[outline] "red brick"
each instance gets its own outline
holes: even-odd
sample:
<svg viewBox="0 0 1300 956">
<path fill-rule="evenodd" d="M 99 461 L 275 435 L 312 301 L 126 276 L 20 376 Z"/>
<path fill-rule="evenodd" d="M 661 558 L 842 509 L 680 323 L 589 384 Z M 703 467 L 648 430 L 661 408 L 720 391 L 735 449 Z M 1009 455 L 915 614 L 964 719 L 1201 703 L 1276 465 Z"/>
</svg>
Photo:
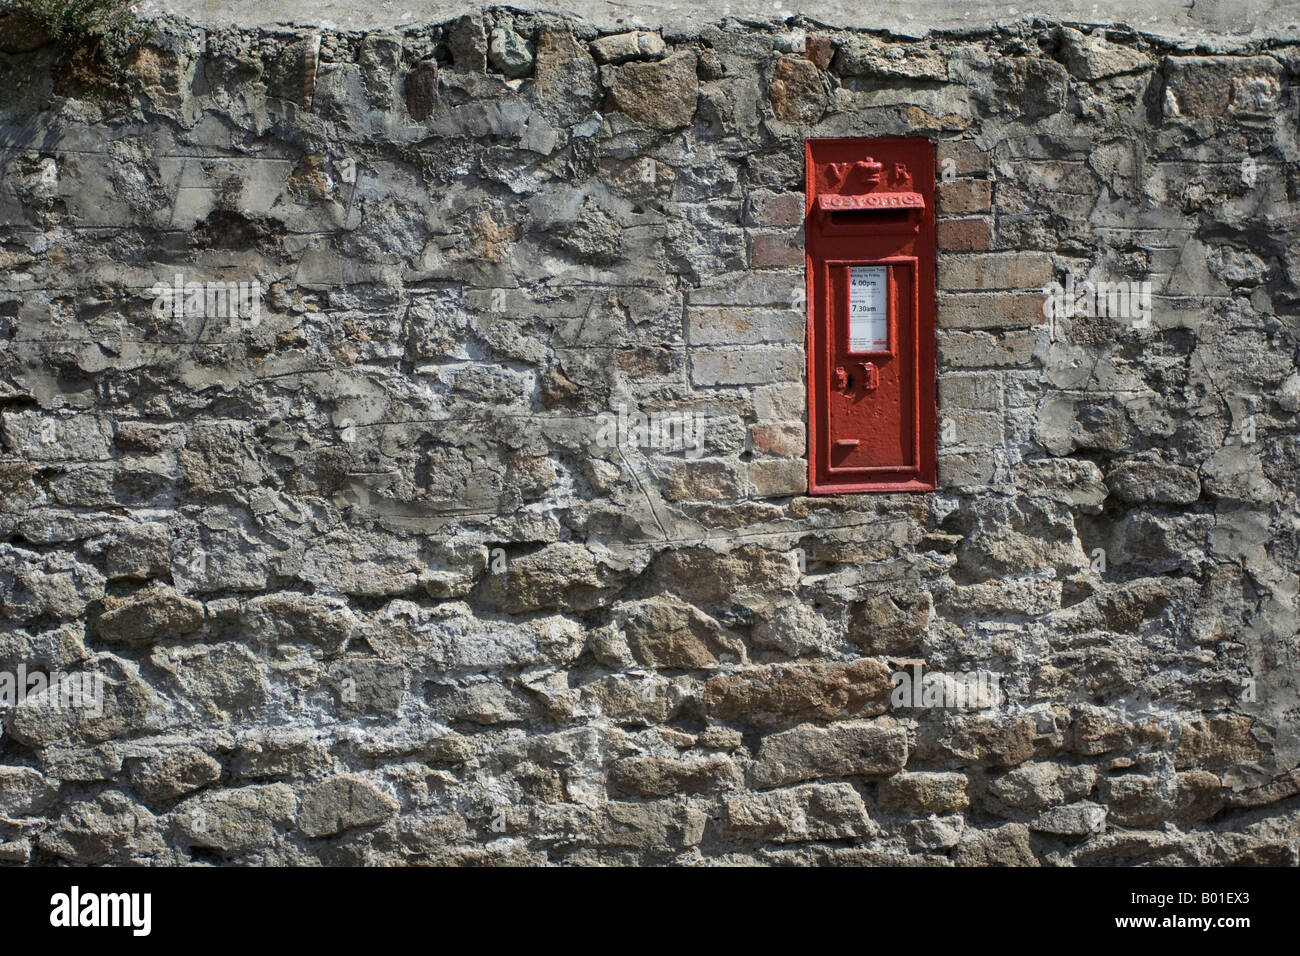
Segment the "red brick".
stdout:
<svg viewBox="0 0 1300 956">
<path fill-rule="evenodd" d="M 986 180 L 959 179 L 937 183 L 937 209 L 939 213 L 973 213 L 988 212 L 991 208 L 991 192 L 992 184 Z"/>
<path fill-rule="evenodd" d="M 784 234 L 757 234 L 751 237 L 749 263 L 752 268 L 759 268 L 779 266 L 802 266 L 805 262 L 804 250 L 795 244 L 791 236 Z"/>
<path fill-rule="evenodd" d="M 939 302 L 939 324 L 941 328 L 995 329 L 1008 328 L 1025 328 L 1040 324 L 1045 320 L 1042 309 L 1044 299 L 1042 295 L 1016 292 L 995 292 L 983 294 L 964 293 L 944 295 Z"/>
<path fill-rule="evenodd" d="M 939 249 L 947 251 L 985 251 L 991 248 L 991 232 L 988 220 L 981 218 L 968 218 L 966 219 L 942 220 L 937 223 L 937 240 Z"/>
<path fill-rule="evenodd" d="M 673 460 L 670 464 L 662 486 L 663 498 L 672 501 L 703 501 L 736 499 L 743 495 L 742 477 L 734 464 L 722 460 L 688 461 Z"/>
<path fill-rule="evenodd" d="M 1052 280 L 1052 260 L 1048 254 L 1039 252 L 1010 252 L 968 256 L 940 255 L 938 265 L 939 288 L 944 291 L 955 291 L 997 289 L 1040 289 Z"/>
<path fill-rule="evenodd" d="M 978 175 L 988 173 L 990 166 L 988 154 L 982 151 L 970 140 L 945 140 L 938 143 L 937 152 L 938 173 L 941 178 L 945 173 L 945 160 L 950 159 L 954 162 L 949 167 L 956 176 Z"/>
<path fill-rule="evenodd" d="M 806 449 L 805 429 L 802 422 L 784 422 L 751 427 L 750 436 L 754 449 L 760 452 L 781 457 L 789 457 L 802 456 Z"/>
<path fill-rule="evenodd" d="M 748 468 L 748 475 L 752 491 L 752 497 L 762 498 L 771 497 L 781 497 L 802 494 L 807 490 L 807 463 L 801 459 L 795 458 L 763 459 L 751 462 Z"/>
<path fill-rule="evenodd" d="M 747 220 L 749 224 L 764 226 L 798 226 L 804 222 L 805 212 L 805 198 L 803 193 L 755 193 L 750 196 Z"/>
<path fill-rule="evenodd" d="M 942 330 L 939 340 L 939 366 L 948 369 L 974 369 L 1013 366 L 1025 367 L 1033 364 L 1037 333 L 1031 330 L 1010 330 L 998 334 L 982 331 L 964 331 Z"/>
</svg>

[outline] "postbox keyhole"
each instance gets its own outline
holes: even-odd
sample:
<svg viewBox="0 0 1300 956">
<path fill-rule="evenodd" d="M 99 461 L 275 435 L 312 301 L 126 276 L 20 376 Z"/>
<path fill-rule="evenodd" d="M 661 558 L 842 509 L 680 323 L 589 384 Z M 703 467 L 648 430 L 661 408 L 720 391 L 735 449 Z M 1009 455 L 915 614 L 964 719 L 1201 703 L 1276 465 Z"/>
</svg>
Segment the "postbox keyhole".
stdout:
<svg viewBox="0 0 1300 956">
<path fill-rule="evenodd" d="M 862 375 L 862 384 L 865 391 L 873 391 L 879 387 L 879 368 L 873 362 L 865 361 L 857 363 Z M 855 384 L 855 376 L 846 366 L 836 366 L 834 373 L 836 389 L 847 392 L 853 391 Z"/>
</svg>

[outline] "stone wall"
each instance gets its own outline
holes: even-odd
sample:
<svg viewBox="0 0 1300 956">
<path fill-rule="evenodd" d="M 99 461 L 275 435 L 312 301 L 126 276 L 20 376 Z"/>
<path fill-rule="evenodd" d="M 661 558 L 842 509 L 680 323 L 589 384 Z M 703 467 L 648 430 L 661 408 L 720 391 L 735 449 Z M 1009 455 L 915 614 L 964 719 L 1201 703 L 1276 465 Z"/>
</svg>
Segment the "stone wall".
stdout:
<svg viewBox="0 0 1300 956">
<path fill-rule="evenodd" d="M 82 704 L 36 693 L 0 706 L 0 860 L 47 863 L 1259 863 L 1295 865 L 1300 844 L 1298 651 L 1300 214 L 1300 48 L 1279 42 L 1187 41 L 1033 21 L 915 38 L 830 29 L 805 21 L 601 35 L 578 19 L 494 10 L 404 32 L 213 31 L 161 19 L 116 76 L 12 31 L 0 44 L 0 675 L 91 675 Z M 806 136 L 931 136 L 939 152 L 940 490 L 927 495 L 806 496 L 802 160 Z M 1084 280 L 1149 283 L 1150 308 L 1118 315 L 1043 308 L 1049 283 L 1080 290 Z M 968 672 L 990 680 L 992 699 L 900 699 L 900 673 L 950 691 Z M 684 450 L 635 429 L 638 414 L 688 428 Z M 176 310 L 163 288 L 208 283 Z"/>
</svg>

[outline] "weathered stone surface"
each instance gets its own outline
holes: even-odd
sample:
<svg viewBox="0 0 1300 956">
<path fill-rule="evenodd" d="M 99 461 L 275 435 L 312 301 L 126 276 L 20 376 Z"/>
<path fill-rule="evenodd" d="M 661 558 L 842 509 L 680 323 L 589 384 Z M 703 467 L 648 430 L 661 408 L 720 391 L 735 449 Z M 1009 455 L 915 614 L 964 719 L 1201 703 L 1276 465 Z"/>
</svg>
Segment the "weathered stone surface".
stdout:
<svg viewBox="0 0 1300 956">
<path fill-rule="evenodd" d="M 300 730 L 287 732 L 271 731 L 253 735 L 241 741 L 230 762 L 231 775 L 235 778 L 263 780 L 282 777 L 305 777 L 318 776 L 333 765 L 327 751 L 311 731 Z M 416 749 L 428 754 L 432 763 L 447 749 L 454 749 L 454 735 L 449 735 L 448 748 L 433 743 Z"/>
<path fill-rule="evenodd" d="M 615 764 L 611 772 L 611 784 L 620 793 L 650 797 L 669 797 L 675 794 L 692 794 L 728 791 L 742 789 L 743 776 L 729 757 L 719 756 L 679 759 L 654 756 L 628 759 Z"/>
<path fill-rule="evenodd" d="M 784 460 L 763 460 L 752 462 L 746 471 L 752 498 L 780 498 L 803 494 L 808 488 L 806 462 L 798 459 L 786 459 Z"/>
<path fill-rule="evenodd" d="M 869 835 L 874 829 L 861 798 L 849 784 L 837 783 L 803 787 L 727 798 L 725 802 L 726 824 L 729 831 L 744 838 L 767 840 L 779 843 L 842 839 Z"/>
<path fill-rule="evenodd" d="M 835 70 L 844 76 L 879 77 L 914 80 L 948 81 L 948 70 L 946 60 L 942 53 L 927 49 L 909 48 L 880 42 L 871 37 L 857 37 L 841 45 L 834 61 Z"/>
<path fill-rule="evenodd" d="M 1268 114 L 1280 108 L 1282 93 L 1281 64 L 1271 57 L 1199 57 L 1170 56 L 1165 58 L 1162 68 L 1165 82 L 1163 104 L 1165 115 L 1191 118 L 1224 116 L 1230 114 Z"/>
<path fill-rule="evenodd" d="M 849 623 L 848 637 L 869 653 L 910 656 L 930 620 L 932 609 L 928 595 L 919 595 L 898 593 L 869 595 L 852 607 Z"/>
<path fill-rule="evenodd" d="M 697 96 L 696 58 L 695 53 L 683 52 L 674 54 L 658 62 L 644 63 L 629 63 L 616 69 L 610 87 L 610 99 L 615 107 L 642 125 L 662 131 L 670 131 L 691 124 L 695 112 Z"/>
<path fill-rule="evenodd" d="M 812 124 L 820 120 L 825 111 L 828 98 L 824 73 L 812 62 L 802 57 L 788 56 L 779 59 L 774 68 L 769 84 L 769 98 L 772 110 L 778 120 L 788 123 Z"/>
<path fill-rule="evenodd" d="M 879 783 L 879 794 L 882 807 L 898 812 L 917 813 L 960 813 L 968 807 L 970 802 L 967 792 L 968 779 L 965 774 L 941 772 L 907 772 L 894 774 Z"/>
<path fill-rule="evenodd" d="M 1100 785 L 1100 792 L 1105 798 L 1111 822 L 1127 827 L 1158 826 L 1165 818 L 1184 823 L 1207 820 L 1216 815 L 1226 804 L 1220 777 L 1203 771 L 1191 771 L 1163 780 L 1154 776 L 1126 775 L 1104 779 Z"/>
<path fill-rule="evenodd" d="M 221 764 L 198 748 L 187 746 L 161 751 L 142 759 L 127 762 L 129 776 L 133 789 L 148 801 L 157 802 L 169 801 L 216 782 L 221 777 Z"/>
<path fill-rule="evenodd" d="M 473 72 L 484 72 L 487 61 L 487 38 L 482 16 L 471 14 L 462 16 L 450 24 L 447 29 L 447 43 L 456 69 Z"/>
<path fill-rule="evenodd" d="M 188 49 L 169 49 L 165 46 L 143 45 L 134 50 L 127 61 L 126 66 L 134 78 L 143 88 L 145 95 L 157 108 L 170 111 L 183 110 L 185 105 L 183 93 L 184 86 L 192 80 L 192 69 L 193 59 Z"/>
<path fill-rule="evenodd" d="M 1076 804 L 1055 807 L 1042 811 L 1030 825 L 1030 830 L 1061 836 L 1080 836 L 1104 832 L 1107 816 L 1106 808 L 1094 803 L 1085 802 Z"/>
<path fill-rule="evenodd" d="M 160 852 L 163 846 L 156 818 L 148 811 L 134 803 L 118 790 L 108 790 L 91 799 L 75 803 L 47 830 L 39 834 L 38 845 L 42 850 L 72 864 L 99 865 L 147 858 Z"/>
<path fill-rule="evenodd" d="M 1300 65 L 1286 27 L 1256 22 L 1237 37 L 1179 28 L 1222 16 L 1199 5 L 1169 20 L 1065 26 L 1046 15 L 860 23 L 686 16 L 682 26 L 612 8 L 587 21 L 558 11 L 465 7 L 441 22 L 390 24 L 377 4 L 344 31 L 157 20 L 124 51 L 117 79 L 0 13 L 0 124 L 7 132 L 0 200 L 0 863 L 96 865 L 1289 865 L 1300 859 L 1296 583 L 1300 568 L 1300 383 L 1293 332 L 1300 299 L 1294 88 Z M 806 255 L 805 138 L 923 136 L 935 143 L 935 170 L 884 166 L 888 184 L 935 177 L 939 490 L 915 494 L 808 495 L 808 458 L 827 437 L 810 403 Z M 890 701 L 894 673 L 927 674 L 941 691 L 976 673 L 1001 682 L 994 700 Z M 90 681 L 90 699 L 65 702 L 40 687 L 67 677 Z M 1105 293 L 1058 310 L 1053 283 Z"/>
<path fill-rule="evenodd" d="M 990 249 L 993 244 L 989 220 L 981 217 L 970 217 L 958 219 L 945 219 L 939 222 L 936 227 L 939 249 L 948 252 L 977 252 Z"/>
<path fill-rule="evenodd" d="M 985 180 L 956 180 L 938 184 L 936 195 L 936 210 L 942 214 L 959 214 L 986 213 L 992 210 L 992 184 Z"/>
<path fill-rule="evenodd" d="M 1039 810 L 1065 803 L 1071 803 L 1090 794 L 1098 775 L 1092 767 L 1066 767 L 1053 763 L 1028 763 L 1020 766 L 998 778 L 989 787 L 990 794 L 1004 805 L 1020 810 Z"/>
<path fill-rule="evenodd" d="M 499 27 L 492 31 L 487 56 L 492 65 L 507 77 L 516 78 L 527 76 L 532 72 L 534 57 L 526 41 L 511 28 Z"/>
<path fill-rule="evenodd" d="M 593 828 L 598 844 L 614 848 L 630 848 L 640 853 L 655 855 L 669 849 L 674 850 L 698 846 L 702 840 L 707 818 L 700 808 L 685 806 L 674 800 L 636 802 L 612 801 L 605 805 L 604 818 Z"/>
<path fill-rule="evenodd" d="M 1028 828 L 1023 824 L 1012 823 L 993 830 L 967 829 L 952 854 L 953 862 L 960 866 L 1035 866 L 1040 865 L 1030 846 Z"/>
<path fill-rule="evenodd" d="M 1252 732 L 1257 720 L 1243 715 L 1228 715 L 1220 717 L 1207 718 L 1181 724 L 1173 765 L 1178 768 L 1196 768 L 1234 776 L 1259 768 L 1260 763 L 1267 760 L 1270 752 L 1266 742 L 1258 739 Z"/>
<path fill-rule="evenodd" d="M 662 58 L 666 51 L 666 46 L 661 36 L 657 33 L 639 30 L 603 37 L 593 42 L 592 48 L 598 63 L 620 64 L 630 60 L 650 60 Z"/>
<path fill-rule="evenodd" d="M 145 731 L 151 711 L 160 706 L 150 687 L 129 671 L 114 667 L 110 672 L 83 671 L 78 674 L 83 689 L 82 706 L 69 706 L 69 701 L 75 704 L 76 699 L 70 695 L 45 693 L 30 697 L 12 711 L 5 723 L 5 732 L 19 742 L 36 747 L 89 744 L 139 735 Z"/>
<path fill-rule="evenodd" d="M 1197 501 L 1201 493 L 1201 481 L 1195 469 L 1151 459 L 1130 459 L 1120 462 L 1106 477 L 1106 483 L 1111 491 L 1123 500 L 1136 503 L 1188 504 Z"/>
<path fill-rule="evenodd" d="M 306 110 L 310 110 L 314 101 L 319 66 L 322 37 L 320 33 L 313 33 L 285 46 L 267 68 L 268 84 L 275 95 Z"/>
<path fill-rule="evenodd" d="M 1037 729 L 1035 722 L 1030 718 L 1001 719 L 994 717 L 973 716 L 956 728 L 941 734 L 935 744 L 935 752 L 944 755 L 953 763 L 992 766 L 1015 766 L 1026 761 L 1034 754 Z M 928 753 L 930 749 L 928 745 L 924 749 Z"/>
<path fill-rule="evenodd" d="M 56 628 L 34 634 L 14 628 L 0 634 L 0 667 L 15 673 L 20 663 L 31 669 L 43 668 L 50 671 L 73 671 L 89 659 L 90 653 L 84 644 L 84 624 L 80 622 L 69 622 Z"/>
<path fill-rule="evenodd" d="M 106 572 L 109 579 L 146 579 L 167 574 L 170 568 L 169 536 L 165 525 L 156 523 L 143 523 L 123 531 L 106 551 Z"/>
<path fill-rule="evenodd" d="M 1055 61 L 1036 57 L 1000 57 L 995 66 L 994 85 L 1005 107 L 1027 119 L 1038 120 L 1058 112 L 1064 108 L 1069 83 L 1066 69 Z"/>
<path fill-rule="evenodd" d="M 343 602 L 290 592 L 258 596 L 240 607 L 238 617 L 249 638 L 270 644 L 278 642 L 294 642 L 314 645 L 329 653 L 342 650 L 357 626 L 357 618 Z"/>
<path fill-rule="evenodd" d="M 792 348 L 765 347 L 739 351 L 732 349 L 700 350 L 696 352 L 691 365 L 692 382 L 703 387 L 722 385 L 749 385 L 768 382 L 772 380 L 797 379 L 803 358 L 799 350 Z"/>
<path fill-rule="evenodd" d="M 717 604 L 743 599 L 746 593 L 756 590 L 780 589 L 791 586 L 798 580 L 799 574 L 796 562 L 790 553 L 750 544 L 744 544 L 727 553 L 705 548 L 683 548 L 662 553 L 655 564 L 656 576 L 668 589 L 683 599 L 699 605 Z"/>
<path fill-rule="evenodd" d="M 1010 289 L 1040 289 L 1051 281 L 1052 265 L 1050 256 L 1039 253 L 994 254 L 970 256 L 945 255 L 939 257 L 938 265 L 941 287 L 948 290 Z"/>
<path fill-rule="evenodd" d="M 807 720 L 827 721 L 857 716 L 871 716 L 885 712 L 891 687 L 889 669 L 877 660 L 864 659 L 850 664 L 781 665 L 743 669 L 710 678 L 703 689 L 703 703 L 710 715 L 723 719 L 742 719 L 754 722 L 792 723 Z"/>
<path fill-rule="evenodd" d="M 635 659 L 644 666 L 677 669 L 713 668 L 723 661 L 742 662 L 745 658 L 744 644 L 726 632 L 718 622 L 691 605 L 668 596 L 663 596 L 616 607 L 615 616 L 621 623 L 623 634 Z"/>
<path fill-rule="evenodd" d="M 666 501 L 690 501 L 733 500 L 744 496 L 745 491 L 743 474 L 736 463 L 726 460 L 674 461 L 669 463 L 662 481 L 662 494 Z"/>
<path fill-rule="evenodd" d="M 541 27 L 536 36 L 534 99 L 540 109 L 559 120 L 574 119 L 586 113 L 599 96 L 600 90 L 597 68 L 586 48 L 576 40 L 568 25 L 547 24 Z"/>
<path fill-rule="evenodd" d="M 183 837 L 192 844 L 235 855 L 270 846 L 278 831 L 293 822 L 297 801 L 291 788 L 282 783 L 229 789 L 198 796 L 184 802 L 176 810 L 176 824 Z"/>
<path fill-rule="evenodd" d="M 249 649 L 237 643 L 228 642 L 214 645 L 191 645 L 184 648 L 167 649 L 157 648 L 149 659 L 152 665 L 173 678 L 177 697 L 182 704 L 192 709 L 201 719 L 225 724 L 248 719 L 264 713 L 270 696 L 264 662 Z"/>
<path fill-rule="evenodd" d="M 903 767 L 907 758 L 907 733 L 901 728 L 881 727 L 867 722 L 845 722 L 827 728 L 805 725 L 766 737 L 762 742 L 753 771 L 754 784 L 762 789 L 818 778 L 852 776 L 879 776 L 895 773 Z"/>
<path fill-rule="evenodd" d="M 958 844 L 964 828 L 964 820 L 960 815 L 943 818 L 932 816 L 927 819 L 910 821 L 905 828 L 904 836 L 910 849 L 922 851 L 943 851 L 950 850 Z"/>
<path fill-rule="evenodd" d="M 97 622 L 96 633 L 101 640 L 117 644 L 142 645 L 162 641 L 180 640 L 198 630 L 203 622 L 204 610 L 201 604 L 180 594 L 173 588 L 158 584 L 122 599 L 108 598 Z"/>
<path fill-rule="evenodd" d="M 513 613 L 550 608 L 578 608 L 594 604 L 599 594 L 601 577 L 591 552 L 580 545 L 569 543 L 554 543 L 535 553 L 521 556 L 510 561 L 505 574 L 487 579 L 485 593 L 491 598 L 499 601 L 504 609 Z"/>
<path fill-rule="evenodd" d="M 58 787 L 37 770 L 27 767 L 0 766 L 0 816 L 13 817 L 34 815 L 54 805 L 58 793 Z"/>
<path fill-rule="evenodd" d="M 733 344 L 782 343 L 801 340 L 805 329 L 804 317 L 793 311 L 743 310 L 721 308 L 697 308 L 687 312 L 688 335 L 692 344 L 707 345 Z"/>
<path fill-rule="evenodd" d="M 307 837 L 326 837 L 359 827 L 370 826 L 382 822 L 397 812 L 399 805 L 395 799 L 377 788 L 371 781 L 355 776 L 338 776 L 322 782 L 308 790 L 302 797 L 298 808 L 297 827 Z"/>
<path fill-rule="evenodd" d="M 1138 50 L 1112 42 L 1099 30 L 1088 36 L 1070 27 L 1060 27 L 1058 33 L 1066 65 L 1073 76 L 1085 80 L 1093 81 L 1145 70 L 1155 66 L 1152 58 Z"/>
<path fill-rule="evenodd" d="M 1076 717 L 1071 728 L 1075 751 L 1085 756 L 1094 756 L 1119 751 L 1129 752 L 1166 741 L 1170 734 L 1155 719 L 1133 723 L 1105 711 L 1085 710 Z"/>
<path fill-rule="evenodd" d="M 815 34 L 810 34 L 805 37 L 803 54 L 820 69 L 824 70 L 828 69 L 834 57 L 836 50 L 836 44 L 828 37 Z"/>
<path fill-rule="evenodd" d="M 410 678 L 405 668 L 393 666 L 381 658 L 351 658 L 334 664 L 327 670 L 327 680 L 334 692 L 339 714 L 346 717 L 395 715 L 399 713 L 408 689 Z"/>
</svg>

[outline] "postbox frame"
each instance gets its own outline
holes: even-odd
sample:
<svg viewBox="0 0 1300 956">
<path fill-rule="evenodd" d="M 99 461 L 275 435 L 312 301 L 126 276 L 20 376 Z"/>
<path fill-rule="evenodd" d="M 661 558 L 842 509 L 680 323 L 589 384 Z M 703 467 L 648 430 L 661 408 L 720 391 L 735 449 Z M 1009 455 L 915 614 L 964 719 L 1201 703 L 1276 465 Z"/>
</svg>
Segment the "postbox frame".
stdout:
<svg viewBox="0 0 1300 956">
<path fill-rule="evenodd" d="M 808 389 L 808 493 L 820 495 L 884 492 L 928 492 L 937 488 L 936 285 L 936 252 L 934 221 L 935 156 L 933 142 L 919 137 L 806 139 L 805 143 L 805 210 L 807 371 Z M 900 382 L 905 375 L 913 412 L 911 464 L 835 466 L 829 449 L 832 435 L 822 433 L 821 412 L 829 401 L 830 375 L 838 335 L 849 336 L 848 315 L 842 330 L 839 316 L 831 313 L 835 267 L 886 266 L 889 348 L 854 352 L 846 338 L 841 355 L 865 360 L 888 355 L 901 362 L 907 349 L 898 336 L 906 324 L 899 321 L 900 306 L 911 311 L 911 360 L 899 369 Z M 925 158 L 911 173 L 912 189 L 905 192 L 872 192 L 864 195 L 844 196 L 817 192 L 815 152 L 824 146 L 853 150 L 887 162 L 898 147 Z M 812 231 L 841 247 L 844 240 L 863 239 L 861 254 L 817 255 Z M 911 303 L 899 302 L 898 278 L 894 269 L 911 267 Z M 825 270 L 822 301 L 818 301 L 818 270 Z M 834 216 L 840 210 L 857 213 L 849 222 Z M 880 254 L 891 245 L 905 248 Z M 876 253 L 869 248 L 874 238 Z"/>
</svg>

